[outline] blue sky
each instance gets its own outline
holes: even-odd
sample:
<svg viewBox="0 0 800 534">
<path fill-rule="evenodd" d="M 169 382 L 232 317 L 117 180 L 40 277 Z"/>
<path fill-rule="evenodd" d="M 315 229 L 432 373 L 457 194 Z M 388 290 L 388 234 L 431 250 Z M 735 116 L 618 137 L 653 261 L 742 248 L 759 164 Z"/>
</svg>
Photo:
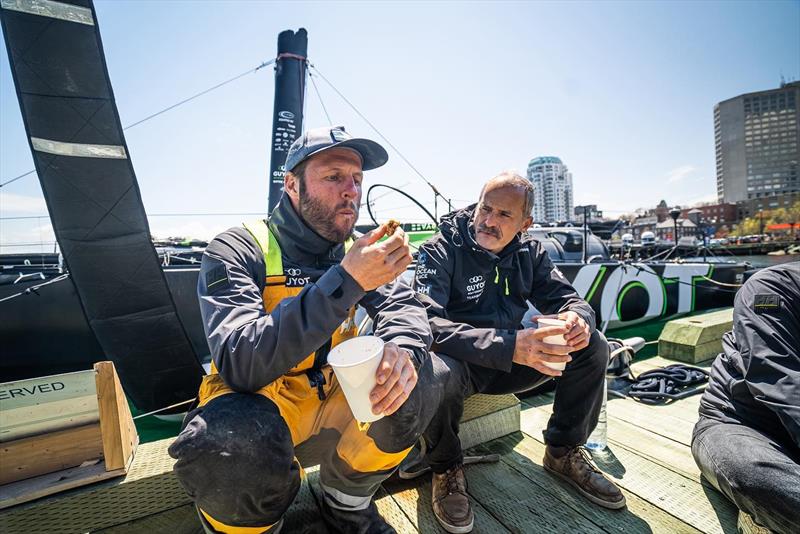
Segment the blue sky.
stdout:
<svg viewBox="0 0 800 534">
<path fill-rule="evenodd" d="M 573 173 L 576 204 L 596 203 L 610 215 L 654 205 L 660 200 L 683 205 L 714 198 L 713 105 L 741 93 L 776 87 L 781 77 L 800 79 L 800 2 L 514 2 L 458 3 L 406 2 L 300 3 L 97 0 L 96 11 L 122 123 L 126 125 L 275 56 L 276 36 L 282 29 L 308 28 L 310 60 L 447 196 L 460 206 L 475 200 L 484 181 L 503 169 L 524 171 L 530 158 L 543 155 L 560 156 Z M 148 213 L 260 212 L 265 210 L 274 79 L 271 69 L 264 69 L 125 133 Z M 0 53 L 0 182 L 33 168 L 5 51 Z M 37 179 L 33 175 L 0 189 L 2 217 L 46 213 Z M 153 217 L 150 222 L 155 234 L 188 234 L 205 238 L 240 221 L 241 217 Z M 389 165 L 367 174 L 367 180 L 399 186 L 432 207 L 430 189 L 391 151 Z M 47 220 L 0 221 L 0 245 L 53 239 Z M 317 81 L 334 123 L 343 123 L 355 135 L 375 135 L 321 80 Z M 388 197 L 378 202 L 379 216 L 423 220 L 405 199 Z M 327 123 L 310 84 L 306 106 L 306 127 Z"/>
</svg>

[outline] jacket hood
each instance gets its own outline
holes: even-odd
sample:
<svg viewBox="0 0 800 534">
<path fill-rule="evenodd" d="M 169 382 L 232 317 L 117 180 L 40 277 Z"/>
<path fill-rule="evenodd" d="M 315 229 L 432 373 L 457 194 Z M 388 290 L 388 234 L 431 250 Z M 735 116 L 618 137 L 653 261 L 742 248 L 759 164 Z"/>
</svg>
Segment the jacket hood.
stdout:
<svg viewBox="0 0 800 534">
<path fill-rule="evenodd" d="M 340 243 L 333 243 L 324 238 L 311 229 L 296 211 L 292 205 L 290 199 L 284 194 L 272 212 L 268 222 L 269 226 L 280 245 L 283 255 L 303 264 L 317 264 L 339 262 L 344 255 L 344 245 Z"/>
<path fill-rule="evenodd" d="M 534 239 L 527 233 L 518 234 L 498 255 L 484 249 L 477 243 L 472 222 L 477 204 L 473 204 L 442 216 L 439 228 L 443 238 L 457 247 L 502 258 L 510 253 L 515 252 Z"/>
</svg>

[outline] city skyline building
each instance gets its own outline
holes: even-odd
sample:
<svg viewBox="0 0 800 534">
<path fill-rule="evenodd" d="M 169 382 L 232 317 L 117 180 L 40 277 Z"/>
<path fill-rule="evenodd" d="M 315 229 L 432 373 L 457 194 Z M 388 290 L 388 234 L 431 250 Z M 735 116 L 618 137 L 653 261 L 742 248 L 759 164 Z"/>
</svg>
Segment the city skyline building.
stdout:
<svg viewBox="0 0 800 534">
<path fill-rule="evenodd" d="M 754 202 L 766 209 L 785 207 L 800 195 L 800 180 L 798 176 L 800 114 L 797 109 L 800 102 L 800 82 L 782 83 L 779 88 L 743 94 L 718 103 L 714 108 L 714 118 L 717 194 L 719 204 Z"/>
<path fill-rule="evenodd" d="M 574 220 L 573 191 L 572 175 L 560 158 L 551 156 L 545 156 L 532 159 L 527 167 L 527 177 L 534 186 L 534 203 L 532 215 L 535 222 L 564 222 Z"/>
</svg>

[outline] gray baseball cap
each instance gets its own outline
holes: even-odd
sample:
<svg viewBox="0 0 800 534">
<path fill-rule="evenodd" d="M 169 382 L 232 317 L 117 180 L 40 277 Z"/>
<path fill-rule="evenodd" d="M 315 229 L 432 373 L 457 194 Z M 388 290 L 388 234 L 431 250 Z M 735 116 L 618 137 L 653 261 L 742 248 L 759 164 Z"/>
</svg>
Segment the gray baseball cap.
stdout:
<svg viewBox="0 0 800 534">
<path fill-rule="evenodd" d="M 335 126 L 311 129 L 294 141 L 288 152 L 285 165 L 285 171 L 291 171 L 300 163 L 313 155 L 334 147 L 349 148 L 356 151 L 362 157 L 362 170 L 366 171 L 380 167 L 388 161 L 388 155 L 385 149 L 375 141 L 361 138 L 354 138 L 346 132 L 344 126 Z"/>
</svg>

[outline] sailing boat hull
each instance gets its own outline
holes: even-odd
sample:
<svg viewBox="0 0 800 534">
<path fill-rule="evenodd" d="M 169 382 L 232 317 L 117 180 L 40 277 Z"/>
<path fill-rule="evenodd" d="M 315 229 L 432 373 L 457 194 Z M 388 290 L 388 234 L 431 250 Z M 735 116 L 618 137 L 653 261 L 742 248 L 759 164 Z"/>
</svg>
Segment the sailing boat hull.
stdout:
<svg viewBox="0 0 800 534">
<path fill-rule="evenodd" d="M 736 283 L 741 283 L 745 264 L 675 263 L 622 265 L 615 263 L 578 264 L 562 263 L 557 267 L 594 308 L 600 326 L 607 320 L 611 329 L 663 318 L 732 305 Z M 0 303 L 0 310 L 4 319 L 0 325 L 0 337 L 3 341 L 3 357 L 0 361 L 0 371 L 6 380 L 11 380 L 88 368 L 94 362 L 105 358 L 84 316 L 71 278 L 66 278 L 25 294 L 25 290 L 43 283 L 41 278 L 0 286 L 0 299 L 21 292 L 21 296 Z M 178 313 L 196 354 L 207 360 L 209 354 L 196 295 L 196 289 L 199 267 L 166 266 L 163 270 Z M 61 273 L 54 269 L 43 276 L 52 280 Z"/>
</svg>

